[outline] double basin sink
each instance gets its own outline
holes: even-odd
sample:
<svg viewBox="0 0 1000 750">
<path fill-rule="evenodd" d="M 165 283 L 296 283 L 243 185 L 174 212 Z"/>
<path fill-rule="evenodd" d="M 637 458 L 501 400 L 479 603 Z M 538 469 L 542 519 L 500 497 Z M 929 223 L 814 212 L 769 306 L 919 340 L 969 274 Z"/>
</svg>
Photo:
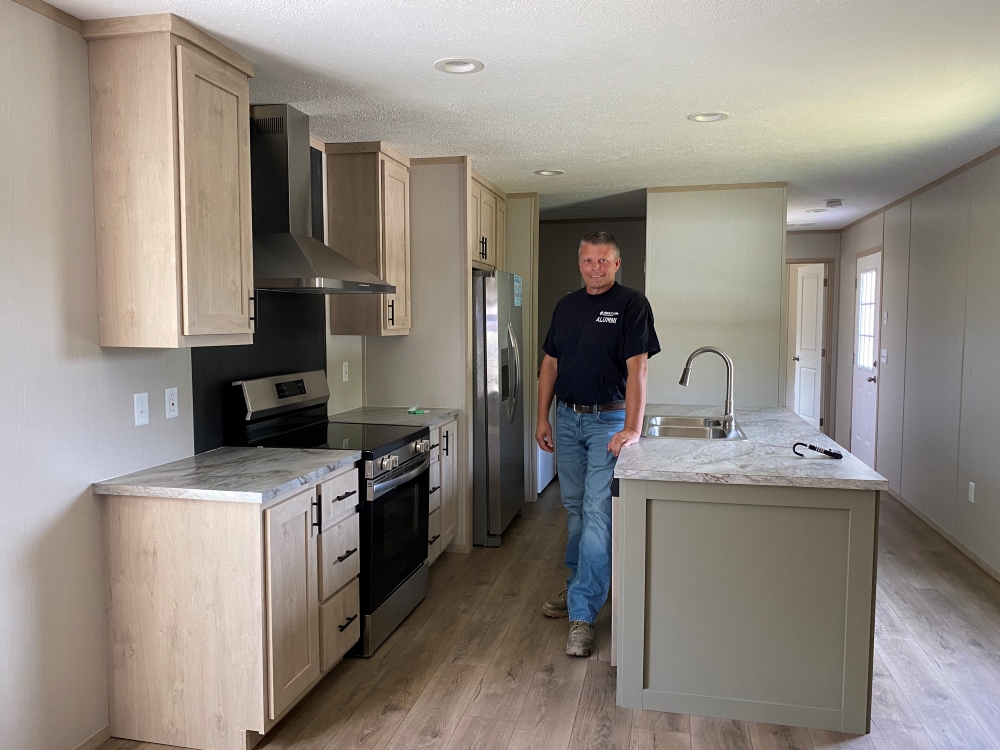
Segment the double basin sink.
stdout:
<svg viewBox="0 0 1000 750">
<path fill-rule="evenodd" d="M 711 418 L 691 416 L 645 416 L 643 425 L 642 436 L 647 437 L 693 439 L 718 440 L 748 440 L 747 436 L 734 420 L 731 430 L 726 430 L 723 418 Z"/>
</svg>

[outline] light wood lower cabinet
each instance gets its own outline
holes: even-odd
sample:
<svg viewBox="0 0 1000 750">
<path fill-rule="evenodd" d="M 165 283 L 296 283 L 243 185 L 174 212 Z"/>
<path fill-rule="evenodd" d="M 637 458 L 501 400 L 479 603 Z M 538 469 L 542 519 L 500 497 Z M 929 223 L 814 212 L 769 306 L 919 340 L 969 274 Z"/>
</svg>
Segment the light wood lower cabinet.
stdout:
<svg viewBox="0 0 1000 750">
<path fill-rule="evenodd" d="M 441 526 L 441 513 L 439 509 L 431 512 L 429 516 L 428 531 L 428 558 L 429 564 L 433 564 L 442 551 Z"/>
<path fill-rule="evenodd" d="M 110 718 L 112 737 L 205 750 L 245 750 L 295 705 L 359 638 L 357 471 L 352 467 L 276 501 L 263 510 L 255 503 L 112 496 L 102 498 L 107 570 L 110 671 Z M 339 513 L 329 525 L 319 516 L 329 508 Z M 353 492 L 352 503 L 345 517 L 346 500 L 334 499 Z"/>
<path fill-rule="evenodd" d="M 458 482 L 458 449 L 459 441 L 457 420 L 440 427 L 441 441 L 440 480 L 441 491 L 440 510 L 441 516 L 440 527 L 442 549 L 446 548 L 455 539 L 457 532 L 457 511 L 459 487 Z"/>
<path fill-rule="evenodd" d="M 340 661 L 344 655 L 360 638 L 359 581 L 354 577 L 344 588 L 321 605 L 322 649 L 321 648 L 322 669 L 324 673 Z"/>
<path fill-rule="evenodd" d="M 323 531 L 319 548 L 319 563 L 320 577 L 319 582 L 320 600 L 326 600 L 350 581 L 358 576 L 360 571 L 360 546 L 359 513 L 354 513 L 345 519 Z"/>
<path fill-rule="evenodd" d="M 313 522 L 316 517 L 316 492 L 314 488 L 264 511 L 267 637 L 270 718 L 275 719 L 320 675 L 319 640 L 319 603 L 317 595 L 317 554 L 318 534 Z"/>
</svg>

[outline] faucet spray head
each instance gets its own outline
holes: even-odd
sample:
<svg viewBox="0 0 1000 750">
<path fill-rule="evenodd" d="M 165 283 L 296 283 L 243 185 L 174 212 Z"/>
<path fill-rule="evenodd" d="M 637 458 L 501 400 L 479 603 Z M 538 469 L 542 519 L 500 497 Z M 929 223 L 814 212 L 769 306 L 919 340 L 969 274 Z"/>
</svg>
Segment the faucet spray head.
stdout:
<svg viewBox="0 0 1000 750">
<path fill-rule="evenodd" d="M 688 386 L 691 372 L 691 368 L 688 366 L 684 366 L 681 377 L 678 383 L 682 386 Z"/>
</svg>

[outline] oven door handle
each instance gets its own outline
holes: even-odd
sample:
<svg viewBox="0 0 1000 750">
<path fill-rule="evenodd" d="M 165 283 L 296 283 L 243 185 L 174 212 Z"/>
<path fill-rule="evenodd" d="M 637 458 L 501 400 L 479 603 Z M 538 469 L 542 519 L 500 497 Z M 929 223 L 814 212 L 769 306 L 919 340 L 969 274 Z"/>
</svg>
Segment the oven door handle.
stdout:
<svg viewBox="0 0 1000 750">
<path fill-rule="evenodd" d="M 386 481 L 374 484 L 373 489 L 372 500 L 377 499 L 388 492 L 418 476 L 429 468 L 430 462 L 430 458 L 427 454 L 418 466 L 401 475 L 392 478 Z"/>
</svg>

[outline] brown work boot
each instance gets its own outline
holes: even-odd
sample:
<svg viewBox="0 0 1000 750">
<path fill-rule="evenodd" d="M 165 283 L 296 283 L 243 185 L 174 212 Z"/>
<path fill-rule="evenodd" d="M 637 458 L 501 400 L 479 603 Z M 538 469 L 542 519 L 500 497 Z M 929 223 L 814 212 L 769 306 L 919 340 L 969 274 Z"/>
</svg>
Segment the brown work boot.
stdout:
<svg viewBox="0 0 1000 750">
<path fill-rule="evenodd" d="M 568 611 L 567 596 L 568 590 L 564 589 L 556 598 L 545 602 L 542 607 L 542 612 L 546 617 L 555 618 L 563 618 L 568 617 Z"/>
<path fill-rule="evenodd" d="M 588 623 L 581 621 L 571 621 L 566 646 L 566 654 L 570 656 L 588 657 L 592 654 L 595 638 L 595 633 L 594 626 Z"/>
</svg>

